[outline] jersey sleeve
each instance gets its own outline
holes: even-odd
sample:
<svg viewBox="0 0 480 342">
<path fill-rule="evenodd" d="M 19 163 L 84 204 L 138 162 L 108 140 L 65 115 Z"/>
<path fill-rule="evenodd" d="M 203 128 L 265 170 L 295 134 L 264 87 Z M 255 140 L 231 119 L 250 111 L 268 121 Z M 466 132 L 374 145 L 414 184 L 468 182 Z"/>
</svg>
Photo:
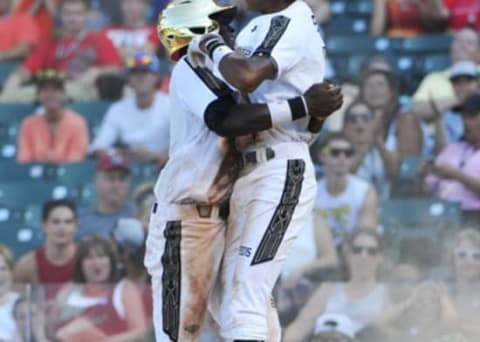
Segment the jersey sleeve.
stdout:
<svg viewBox="0 0 480 342">
<path fill-rule="evenodd" d="M 224 83 L 217 79 L 210 73 L 201 69 L 191 67 L 185 59 L 182 63 L 186 63 L 181 68 L 172 74 L 172 86 L 171 91 L 175 92 L 182 100 L 190 112 L 197 116 L 203 120 L 205 111 L 212 102 L 225 95 L 231 94 L 232 92 Z"/>
<path fill-rule="evenodd" d="M 278 15 L 273 17 L 270 22 L 270 26 L 262 42 L 256 49 L 253 55 L 261 55 L 270 56 L 276 64 L 277 70 L 277 78 L 286 72 L 298 63 L 303 56 L 307 42 L 307 36 L 304 25 L 293 19 L 282 15 Z"/>
</svg>

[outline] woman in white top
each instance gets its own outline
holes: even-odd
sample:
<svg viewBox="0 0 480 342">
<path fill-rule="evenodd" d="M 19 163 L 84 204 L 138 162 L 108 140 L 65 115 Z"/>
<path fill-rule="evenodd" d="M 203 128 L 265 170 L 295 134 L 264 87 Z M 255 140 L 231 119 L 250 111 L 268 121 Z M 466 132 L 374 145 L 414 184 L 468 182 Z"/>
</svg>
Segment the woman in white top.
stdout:
<svg viewBox="0 0 480 342">
<path fill-rule="evenodd" d="M 8 247 L 0 244 L 0 341 L 10 341 L 15 338 L 16 330 L 16 326 L 13 314 L 13 310 L 16 301 L 19 297 L 18 293 L 12 291 L 12 281 L 13 279 L 12 274 L 14 259 L 12 254 Z"/>
<path fill-rule="evenodd" d="M 349 274 L 347 283 L 326 283 L 320 286 L 312 296 L 294 321 L 287 329 L 285 335 L 285 341 L 302 341 L 308 339 L 313 332 L 317 319 L 326 313 L 341 314 L 348 317 L 352 322 L 356 334 L 376 318 L 383 311 L 387 304 L 387 292 L 384 285 L 378 283 L 378 272 L 383 260 L 383 253 L 382 244 L 379 236 L 370 229 L 359 228 L 348 238 L 344 248 L 345 258 Z"/>
<path fill-rule="evenodd" d="M 116 340 L 132 338 L 139 338 L 146 330 L 147 325 L 140 294 L 134 284 L 127 280 L 117 281 L 117 257 L 116 252 L 111 242 L 98 236 L 86 236 L 79 242 L 77 260 L 75 266 L 73 283 L 66 286 L 57 296 L 57 307 L 53 316 L 60 320 L 53 326 L 57 330 L 56 337 L 62 340 L 89 338 L 95 337 L 97 341 L 108 337 Z"/>
</svg>

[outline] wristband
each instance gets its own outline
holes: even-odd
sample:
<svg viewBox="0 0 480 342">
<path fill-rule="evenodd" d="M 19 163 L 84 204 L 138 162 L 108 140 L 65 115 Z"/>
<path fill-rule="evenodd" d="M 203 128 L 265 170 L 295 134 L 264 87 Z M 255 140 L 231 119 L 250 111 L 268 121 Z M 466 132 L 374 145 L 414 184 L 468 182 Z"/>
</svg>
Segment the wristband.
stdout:
<svg viewBox="0 0 480 342">
<path fill-rule="evenodd" d="M 305 117 L 308 116 L 308 109 L 305 100 L 303 97 L 304 96 L 301 96 L 288 100 L 288 104 L 289 104 L 292 115 L 292 120 L 297 120 Z"/>
<path fill-rule="evenodd" d="M 222 59 L 226 56 L 234 52 L 231 48 L 224 44 L 216 46 L 212 53 L 212 57 L 211 58 L 214 63 L 215 64 L 219 65 Z"/>
<path fill-rule="evenodd" d="M 269 110 L 272 123 L 272 126 L 276 126 L 275 125 L 287 123 L 292 121 L 292 115 L 291 108 L 288 102 L 289 101 L 281 101 L 279 102 L 271 102 L 267 103 L 267 105 Z"/>
</svg>

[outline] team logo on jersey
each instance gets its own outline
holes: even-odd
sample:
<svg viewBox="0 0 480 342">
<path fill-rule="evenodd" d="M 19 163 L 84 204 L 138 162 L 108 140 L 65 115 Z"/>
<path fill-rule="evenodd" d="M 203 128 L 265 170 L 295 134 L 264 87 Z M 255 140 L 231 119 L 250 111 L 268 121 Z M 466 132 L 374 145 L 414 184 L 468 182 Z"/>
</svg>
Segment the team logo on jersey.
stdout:
<svg viewBox="0 0 480 342">
<path fill-rule="evenodd" d="M 241 246 L 240 246 L 239 250 L 239 254 L 240 256 L 249 257 L 251 256 L 252 249 L 251 247 Z"/>
<path fill-rule="evenodd" d="M 252 51 L 253 50 L 242 47 L 236 47 L 236 52 L 237 52 L 244 56 L 249 57 L 251 55 Z"/>
</svg>

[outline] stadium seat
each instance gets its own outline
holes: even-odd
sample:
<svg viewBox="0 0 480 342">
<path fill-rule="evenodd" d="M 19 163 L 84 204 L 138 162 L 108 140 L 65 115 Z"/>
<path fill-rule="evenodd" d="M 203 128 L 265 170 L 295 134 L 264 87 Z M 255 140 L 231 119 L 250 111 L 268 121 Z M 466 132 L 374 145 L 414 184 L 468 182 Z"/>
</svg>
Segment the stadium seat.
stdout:
<svg viewBox="0 0 480 342">
<path fill-rule="evenodd" d="M 418 168 L 422 161 L 422 157 L 408 157 L 401 160 L 398 176 L 391 180 L 391 198 L 402 197 L 412 197 L 417 195 L 414 182 L 416 177 Z"/>
<path fill-rule="evenodd" d="M 94 136 L 98 130 L 105 114 L 112 102 L 104 101 L 100 101 L 96 102 L 75 102 L 69 105 L 70 108 L 83 116 L 87 121 L 91 135 Z"/>
<path fill-rule="evenodd" d="M 74 163 L 66 163 L 57 165 L 55 169 L 55 173 L 54 177 L 56 181 L 65 184 L 78 185 L 82 185 L 93 181 L 95 171 L 96 163 L 94 160 L 86 160 L 86 161 Z"/>
<path fill-rule="evenodd" d="M 78 194 L 78 190 L 76 188 L 72 188 L 62 184 L 51 184 L 40 181 L 18 181 L 14 182 L 0 182 L 0 203 L 12 206 L 25 206 L 29 204 L 40 204 L 49 199 L 59 199 L 69 197 L 75 198 Z"/>
<path fill-rule="evenodd" d="M 451 62 L 450 58 L 448 54 L 438 54 L 436 55 L 430 55 L 425 57 L 422 68 L 422 73 L 426 74 L 431 72 L 434 71 L 444 70 L 451 66 Z"/>
<path fill-rule="evenodd" d="M 5 62 L 5 61 L 0 63 L 0 90 L 3 85 L 5 81 L 8 77 L 20 64 L 21 63 L 16 61 L 14 62 Z"/>
<path fill-rule="evenodd" d="M 354 36 L 364 35 L 368 34 L 369 22 L 367 19 L 359 19 L 353 18 L 347 15 L 341 15 L 343 16 L 333 17 L 323 28 L 327 38 L 328 37 L 334 35 L 356 35 Z"/>
<path fill-rule="evenodd" d="M 40 226 L 34 226 L 23 224 L 12 223 L 10 224 L 0 224 L 0 229 L 1 243 L 7 245 L 12 251 L 16 259 L 20 258 L 22 255 L 43 244 L 44 240 L 43 234 Z"/>
<path fill-rule="evenodd" d="M 393 48 L 393 43 L 396 42 L 384 37 L 360 36 L 334 36 L 330 37 L 327 37 L 326 44 L 328 54 L 340 54 L 359 53 L 368 54 L 383 53 L 387 52 Z"/>
<path fill-rule="evenodd" d="M 413 37 L 408 39 L 404 39 L 403 42 L 399 48 L 401 53 L 413 53 L 411 54 L 419 53 L 448 53 L 452 41 L 452 37 L 448 35 L 420 35 L 422 36 Z"/>
</svg>

